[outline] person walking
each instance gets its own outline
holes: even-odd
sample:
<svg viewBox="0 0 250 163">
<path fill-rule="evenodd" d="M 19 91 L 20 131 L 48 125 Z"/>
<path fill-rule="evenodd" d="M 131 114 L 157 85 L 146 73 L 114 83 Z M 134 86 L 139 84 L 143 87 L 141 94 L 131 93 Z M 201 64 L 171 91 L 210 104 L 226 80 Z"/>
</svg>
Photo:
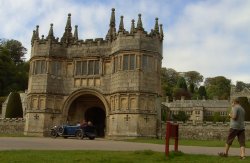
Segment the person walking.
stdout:
<svg viewBox="0 0 250 163">
<path fill-rule="evenodd" d="M 226 142 L 225 148 L 225 152 L 223 152 L 219 153 L 219 156 L 223 157 L 227 157 L 228 155 L 229 149 L 236 136 L 237 136 L 239 144 L 240 144 L 240 159 L 244 159 L 246 158 L 245 153 L 245 126 L 244 122 L 245 118 L 245 111 L 240 104 L 240 102 L 238 98 L 237 98 L 233 100 L 232 105 L 232 109 L 230 115 L 229 113 L 230 121 L 230 127 L 228 135 Z"/>
</svg>

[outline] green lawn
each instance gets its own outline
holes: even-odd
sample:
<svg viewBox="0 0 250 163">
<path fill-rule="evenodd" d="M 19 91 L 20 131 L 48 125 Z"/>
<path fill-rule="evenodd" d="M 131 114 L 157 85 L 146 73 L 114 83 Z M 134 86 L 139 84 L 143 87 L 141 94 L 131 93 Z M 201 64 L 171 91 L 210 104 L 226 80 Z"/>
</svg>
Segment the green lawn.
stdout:
<svg viewBox="0 0 250 163">
<path fill-rule="evenodd" d="M 225 141 L 221 140 L 187 140 L 181 139 L 183 140 L 179 140 L 179 145 L 190 146 L 198 146 L 215 147 L 224 147 L 225 145 Z M 165 140 L 161 139 L 145 138 L 138 138 L 134 139 L 127 139 L 122 141 L 135 142 L 145 143 L 160 144 L 165 144 Z M 232 147 L 239 147 L 239 145 L 237 139 L 238 138 L 236 138 L 233 143 Z M 246 141 L 246 146 L 249 147 L 250 145 L 250 141 Z M 174 141 L 172 138 L 170 141 L 170 144 L 174 145 Z"/>
<path fill-rule="evenodd" d="M 221 158 L 217 156 L 200 155 L 196 155 L 184 154 L 180 152 L 178 153 L 171 152 L 167 159 L 164 153 L 149 151 L 151 150 L 129 152 L 109 151 L 58 151 L 28 150 L 13 150 L 9 151 L 0 151 L 0 162 L 3 163 L 15 162 L 22 163 L 34 163 L 32 162 L 41 163 L 45 163 L 43 162 L 52 163 L 50 162 L 57 163 L 69 163 L 73 162 L 84 163 L 143 163 L 153 163 L 170 162 L 201 163 L 199 162 L 206 163 L 234 163 L 239 161 L 244 162 L 249 162 L 248 158 L 245 160 L 240 160 L 239 157 L 233 157 Z"/>
</svg>

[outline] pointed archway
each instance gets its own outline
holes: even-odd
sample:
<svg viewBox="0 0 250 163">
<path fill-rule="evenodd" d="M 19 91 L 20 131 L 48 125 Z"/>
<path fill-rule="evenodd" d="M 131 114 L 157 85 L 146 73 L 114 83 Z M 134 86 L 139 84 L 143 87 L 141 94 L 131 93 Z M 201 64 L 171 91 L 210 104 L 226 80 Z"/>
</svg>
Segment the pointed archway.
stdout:
<svg viewBox="0 0 250 163">
<path fill-rule="evenodd" d="M 94 126 L 96 127 L 96 131 L 97 137 L 103 137 L 105 136 L 106 116 L 105 107 L 102 101 L 96 96 L 92 94 L 83 94 L 74 99 L 70 105 L 69 106 L 68 112 L 67 115 L 67 119 L 68 123 L 73 124 L 73 125 L 79 123 L 80 121 L 80 123 L 84 121 L 91 121 Z"/>
</svg>

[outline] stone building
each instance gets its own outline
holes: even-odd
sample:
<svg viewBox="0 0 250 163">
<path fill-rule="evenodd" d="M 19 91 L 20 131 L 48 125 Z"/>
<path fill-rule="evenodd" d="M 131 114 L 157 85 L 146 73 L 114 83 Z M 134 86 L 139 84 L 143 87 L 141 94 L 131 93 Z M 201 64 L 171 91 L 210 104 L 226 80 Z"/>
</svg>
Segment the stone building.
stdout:
<svg viewBox="0 0 250 163">
<path fill-rule="evenodd" d="M 246 97 L 248 100 L 250 104 L 250 88 L 246 87 L 245 87 L 241 89 L 237 89 L 237 87 L 235 86 L 231 86 L 230 99 L 232 100 L 238 97 Z"/>
<path fill-rule="evenodd" d="M 134 20 L 132 20 L 130 32 L 124 29 L 123 16 L 121 16 L 118 30 L 116 30 L 115 9 L 112 9 L 111 17 L 108 31 L 105 39 L 101 38 L 81 40 L 78 37 L 78 26 L 75 26 L 74 33 L 72 33 L 71 18 L 71 14 L 68 15 L 64 33 L 61 39 L 55 38 L 53 31 L 53 24 L 51 24 L 47 37 L 39 37 L 39 26 L 34 30 L 31 42 L 32 48 L 30 63 L 29 84 L 28 83 L 26 118 L 24 133 L 27 135 L 32 135 L 43 136 L 48 134 L 51 127 L 56 124 L 67 123 L 73 124 L 83 120 L 92 121 L 96 127 L 98 136 L 115 137 L 134 137 L 145 136 L 156 137 L 160 130 L 161 88 L 160 74 L 162 57 L 163 35 L 162 25 L 158 25 L 158 20 L 156 17 L 154 27 L 149 33 L 144 30 L 140 13 L 136 26 Z"/>
<path fill-rule="evenodd" d="M 211 117 L 212 116 L 217 112 L 220 116 L 228 116 L 228 114 L 230 110 L 230 102 L 227 100 L 187 100 L 181 99 L 183 100 L 176 100 L 172 102 L 163 102 L 162 104 L 167 107 L 170 111 L 171 114 L 178 114 L 179 111 L 184 111 L 188 116 L 189 114 L 189 120 L 192 121 L 202 122 L 203 121 L 207 118 Z"/>
</svg>

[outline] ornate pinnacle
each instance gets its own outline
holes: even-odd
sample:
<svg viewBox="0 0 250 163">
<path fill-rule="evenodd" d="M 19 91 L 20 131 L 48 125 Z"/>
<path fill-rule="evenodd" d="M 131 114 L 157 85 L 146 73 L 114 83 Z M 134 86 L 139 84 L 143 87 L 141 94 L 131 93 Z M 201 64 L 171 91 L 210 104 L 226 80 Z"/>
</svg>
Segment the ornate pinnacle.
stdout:
<svg viewBox="0 0 250 163">
<path fill-rule="evenodd" d="M 164 36 L 164 35 L 162 26 L 164 25 L 160 24 L 160 36 L 162 41 Z"/>
<path fill-rule="evenodd" d="M 50 29 L 48 34 L 47 39 L 55 39 L 53 32 L 53 24 L 51 22 L 50 27 Z"/>
<path fill-rule="evenodd" d="M 37 25 L 36 28 L 35 39 L 39 39 L 39 25 Z"/>
<path fill-rule="evenodd" d="M 131 24 L 130 34 L 133 34 L 135 31 L 135 21 L 136 20 L 132 19 Z"/>
<path fill-rule="evenodd" d="M 110 21 L 109 28 L 108 32 L 106 36 L 106 40 L 108 40 L 112 41 L 116 36 L 115 20 L 115 10 L 113 7 L 112 10 Z"/>
<path fill-rule="evenodd" d="M 75 25 L 74 38 L 75 41 L 79 40 L 78 39 L 78 27 L 79 26 Z"/>
<path fill-rule="evenodd" d="M 31 40 L 31 45 L 33 45 L 36 33 L 36 31 L 34 29 L 33 32 Z"/>
<path fill-rule="evenodd" d="M 158 22 L 158 18 L 155 18 L 155 23 L 154 32 L 157 34 L 159 34 L 159 27 Z"/>
<path fill-rule="evenodd" d="M 115 9 L 113 7 L 112 10 L 110 21 L 110 27 L 115 27 Z"/>
<path fill-rule="evenodd" d="M 120 20 L 119 31 L 117 32 L 124 32 L 124 25 L 123 20 L 123 16 L 119 17 L 122 18 Z"/>
<path fill-rule="evenodd" d="M 71 32 L 72 28 L 71 27 L 71 14 L 69 12 L 68 17 L 65 29 L 66 32 L 66 30 Z"/>
<path fill-rule="evenodd" d="M 72 40 L 72 36 L 73 38 L 72 34 L 71 21 L 71 15 L 69 12 L 66 25 L 65 30 L 65 31 L 62 38 L 61 37 L 61 42 L 67 43 L 67 44 L 71 42 Z"/>
<path fill-rule="evenodd" d="M 141 14 L 138 14 L 138 18 L 137 27 L 138 30 L 143 30 L 141 31 L 145 30 L 143 28 L 141 17 Z"/>
</svg>

